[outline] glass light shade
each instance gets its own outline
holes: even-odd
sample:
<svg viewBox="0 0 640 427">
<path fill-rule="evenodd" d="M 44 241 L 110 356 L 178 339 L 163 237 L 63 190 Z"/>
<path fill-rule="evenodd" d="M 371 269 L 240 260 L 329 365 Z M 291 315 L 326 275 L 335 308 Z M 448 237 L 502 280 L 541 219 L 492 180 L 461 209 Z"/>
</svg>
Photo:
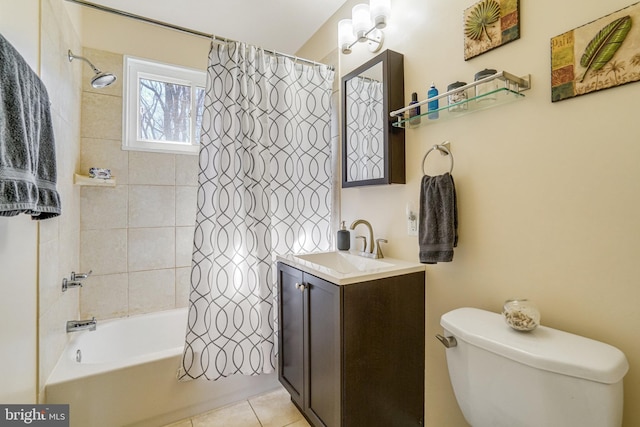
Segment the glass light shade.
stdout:
<svg viewBox="0 0 640 427">
<path fill-rule="evenodd" d="M 353 31 L 358 41 L 363 42 L 367 40 L 366 34 L 373 26 L 370 17 L 369 6 L 366 4 L 359 4 L 354 6 L 352 10 L 352 19 Z"/>
<path fill-rule="evenodd" d="M 344 19 L 339 21 L 338 26 L 338 46 L 342 53 L 347 54 L 352 52 L 350 47 L 356 40 L 353 30 L 352 21 L 351 19 Z"/>
<path fill-rule="evenodd" d="M 370 0 L 369 9 L 370 7 L 370 17 L 371 21 L 376 28 L 381 29 L 386 27 L 388 19 L 390 18 L 391 9 L 391 5 L 390 0 Z"/>
</svg>

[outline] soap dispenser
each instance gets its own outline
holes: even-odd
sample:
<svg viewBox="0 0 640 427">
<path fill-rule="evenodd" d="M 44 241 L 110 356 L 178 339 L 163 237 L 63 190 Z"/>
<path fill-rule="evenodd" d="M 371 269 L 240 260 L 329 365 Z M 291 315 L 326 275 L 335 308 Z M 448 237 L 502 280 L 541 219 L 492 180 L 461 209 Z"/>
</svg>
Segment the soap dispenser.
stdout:
<svg viewBox="0 0 640 427">
<path fill-rule="evenodd" d="M 345 221 L 342 221 L 341 229 L 337 233 L 337 249 L 340 250 L 345 250 L 345 251 L 350 249 L 350 232 L 346 228 Z"/>
</svg>

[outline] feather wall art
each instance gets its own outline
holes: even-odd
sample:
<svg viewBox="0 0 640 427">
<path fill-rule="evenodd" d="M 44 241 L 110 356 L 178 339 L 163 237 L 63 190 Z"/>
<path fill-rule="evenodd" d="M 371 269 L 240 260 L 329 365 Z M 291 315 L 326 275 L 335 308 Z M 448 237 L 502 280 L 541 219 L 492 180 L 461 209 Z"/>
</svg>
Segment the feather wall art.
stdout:
<svg viewBox="0 0 640 427">
<path fill-rule="evenodd" d="M 552 101 L 554 102 L 640 80 L 640 2 L 551 39 L 551 71 Z"/>
</svg>

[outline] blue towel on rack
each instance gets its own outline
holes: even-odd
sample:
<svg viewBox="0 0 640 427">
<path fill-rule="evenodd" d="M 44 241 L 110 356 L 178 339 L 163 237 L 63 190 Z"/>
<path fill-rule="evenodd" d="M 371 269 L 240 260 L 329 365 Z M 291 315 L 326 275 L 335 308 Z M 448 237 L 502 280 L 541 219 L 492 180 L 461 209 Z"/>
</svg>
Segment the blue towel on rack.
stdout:
<svg viewBox="0 0 640 427">
<path fill-rule="evenodd" d="M 453 178 L 448 172 L 446 174 L 432 177 L 425 174 L 422 179 L 420 197 L 419 228 L 419 258 L 421 263 L 432 264 L 439 262 L 450 262 L 453 258 L 453 248 L 457 246 L 458 237 L 457 230 L 458 225 L 456 192 Z"/>
<path fill-rule="evenodd" d="M 46 219 L 60 215 L 61 211 L 60 197 L 56 189 L 57 180 L 55 146 L 48 94 L 42 81 L 19 53 L 4 37 L 0 34 L 0 216 L 13 216 L 23 213 L 31 215 L 33 219 Z"/>
</svg>

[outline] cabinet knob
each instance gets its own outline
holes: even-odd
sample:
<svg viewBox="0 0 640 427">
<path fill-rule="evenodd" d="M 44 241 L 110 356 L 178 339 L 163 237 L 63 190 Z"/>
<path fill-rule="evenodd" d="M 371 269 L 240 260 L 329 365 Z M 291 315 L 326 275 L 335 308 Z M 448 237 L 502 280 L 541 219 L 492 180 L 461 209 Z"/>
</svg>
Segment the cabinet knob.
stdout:
<svg viewBox="0 0 640 427">
<path fill-rule="evenodd" d="M 306 287 L 306 285 L 302 283 L 296 283 L 295 285 L 296 289 L 300 290 L 301 292 L 305 292 L 304 291 Z"/>
</svg>

